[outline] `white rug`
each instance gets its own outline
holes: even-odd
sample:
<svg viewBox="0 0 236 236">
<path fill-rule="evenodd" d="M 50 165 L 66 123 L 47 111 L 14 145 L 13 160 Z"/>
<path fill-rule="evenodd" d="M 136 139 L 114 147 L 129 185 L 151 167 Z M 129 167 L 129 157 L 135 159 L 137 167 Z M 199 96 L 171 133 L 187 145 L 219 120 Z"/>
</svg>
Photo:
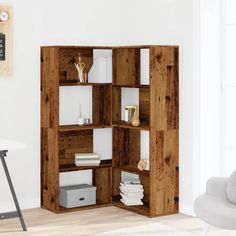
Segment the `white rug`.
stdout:
<svg viewBox="0 0 236 236">
<path fill-rule="evenodd" d="M 140 226 L 132 227 L 127 228 L 118 230 L 110 231 L 109 232 L 96 234 L 96 236 L 143 236 L 150 236 L 154 235 L 163 236 L 196 236 L 196 234 L 189 232 L 187 232 L 181 229 L 177 229 L 176 227 L 170 226 L 164 223 L 162 223 L 156 222 L 158 223 L 153 223 Z"/>
</svg>

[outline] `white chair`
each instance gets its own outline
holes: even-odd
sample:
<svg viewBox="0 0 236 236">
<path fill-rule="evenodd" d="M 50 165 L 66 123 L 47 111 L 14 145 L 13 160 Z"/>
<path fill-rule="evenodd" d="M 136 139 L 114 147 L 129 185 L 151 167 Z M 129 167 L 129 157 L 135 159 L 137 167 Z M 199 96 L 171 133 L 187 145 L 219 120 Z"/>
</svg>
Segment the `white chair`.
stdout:
<svg viewBox="0 0 236 236">
<path fill-rule="evenodd" d="M 208 225 L 211 225 L 220 228 L 231 230 L 236 230 L 236 205 L 231 203 L 228 199 L 226 193 L 227 178 L 221 177 L 215 177 L 209 179 L 207 183 L 206 189 L 206 193 L 200 196 L 196 199 L 194 204 L 194 208 L 196 215 Z M 204 235 L 207 235 L 209 227 L 206 227 L 205 232 L 204 230 Z"/>
</svg>

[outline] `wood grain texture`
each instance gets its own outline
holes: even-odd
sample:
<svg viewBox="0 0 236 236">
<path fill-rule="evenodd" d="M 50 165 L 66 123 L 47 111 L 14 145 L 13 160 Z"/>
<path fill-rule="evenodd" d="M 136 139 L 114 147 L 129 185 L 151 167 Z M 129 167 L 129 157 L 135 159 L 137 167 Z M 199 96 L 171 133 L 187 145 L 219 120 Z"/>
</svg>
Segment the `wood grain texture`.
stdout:
<svg viewBox="0 0 236 236">
<path fill-rule="evenodd" d="M 113 166 L 132 166 L 137 167 L 138 163 L 140 160 L 140 130 L 133 129 L 119 128 L 113 128 Z"/>
<path fill-rule="evenodd" d="M 82 130 L 80 131 L 75 131 L 61 132 L 59 136 L 59 163 L 60 167 L 64 167 L 73 165 L 75 161 L 75 153 L 92 153 L 93 151 L 93 130 Z"/>
<path fill-rule="evenodd" d="M 7 11 L 9 14 L 9 20 L 6 22 L 0 22 L 0 33 L 1 33 L 5 34 L 6 40 L 6 57 L 4 61 L 0 61 L 0 76 L 9 76 L 13 75 L 13 7 L 11 6 L 6 6 L 0 5 L 0 12 L 3 11 Z"/>
<path fill-rule="evenodd" d="M 121 88 L 119 87 L 113 87 L 112 90 L 112 119 L 113 123 L 117 122 L 121 120 Z"/>
<path fill-rule="evenodd" d="M 48 49 L 41 50 L 41 203 L 42 207 L 46 208 L 54 212 L 58 212 L 59 200 L 59 171 L 58 148 L 58 134 L 59 106 L 59 88 L 58 83 L 59 79 L 57 71 L 58 71 L 58 50 L 54 48 Z"/>
<path fill-rule="evenodd" d="M 113 63 L 112 61 L 113 67 L 113 84 L 116 85 L 136 85 L 140 84 L 140 49 L 134 48 L 114 48 L 112 52 L 113 58 L 112 56 Z"/>
<path fill-rule="evenodd" d="M 93 185 L 97 187 L 96 193 L 96 197 L 97 201 L 105 203 L 111 203 L 112 199 L 112 169 L 108 167 L 109 168 L 97 168 L 93 170 Z"/>
<path fill-rule="evenodd" d="M 105 86 L 98 85 L 94 85 L 92 89 L 92 94 L 93 100 L 92 109 L 93 125 L 111 125 L 112 123 L 112 117 L 111 113 L 112 107 L 112 86 L 110 85 L 103 85 Z"/>
<path fill-rule="evenodd" d="M 178 142 L 178 119 L 179 115 L 178 110 L 178 49 L 174 47 L 168 47 L 158 46 L 150 49 L 151 54 L 150 63 L 150 73 L 151 77 L 150 86 L 150 160 L 150 210 L 152 216 L 171 214 L 178 212 L 178 177 L 179 165 L 178 161 L 179 157 Z"/>
<path fill-rule="evenodd" d="M 147 124 L 147 126 L 149 126 L 150 120 L 150 91 L 149 87 L 147 88 L 140 88 L 139 91 L 139 116 L 141 124 Z"/>
</svg>

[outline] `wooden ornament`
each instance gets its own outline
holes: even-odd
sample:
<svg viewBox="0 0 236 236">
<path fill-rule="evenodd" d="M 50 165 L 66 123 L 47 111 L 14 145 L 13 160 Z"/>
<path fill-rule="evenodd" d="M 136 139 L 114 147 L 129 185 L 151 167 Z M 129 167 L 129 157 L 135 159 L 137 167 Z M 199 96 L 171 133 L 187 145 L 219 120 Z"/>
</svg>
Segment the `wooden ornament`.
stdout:
<svg viewBox="0 0 236 236">
<path fill-rule="evenodd" d="M 147 167 L 147 161 L 145 160 L 140 160 L 137 167 L 138 167 L 138 169 L 142 171 L 146 169 Z"/>
</svg>

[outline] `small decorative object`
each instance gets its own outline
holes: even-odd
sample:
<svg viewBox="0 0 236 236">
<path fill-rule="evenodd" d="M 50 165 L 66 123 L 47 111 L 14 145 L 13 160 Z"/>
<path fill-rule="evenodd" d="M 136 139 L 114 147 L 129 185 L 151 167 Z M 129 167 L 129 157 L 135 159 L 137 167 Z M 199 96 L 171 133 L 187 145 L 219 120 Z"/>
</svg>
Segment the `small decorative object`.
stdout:
<svg viewBox="0 0 236 236">
<path fill-rule="evenodd" d="M 84 83 L 88 83 L 88 74 L 86 72 L 82 75 L 84 75 L 83 79 L 84 77 Z"/>
<path fill-rule="evenodd" d="M 138 126 L 140 125 L 139 114 L 139 110 L 137 105 L 128 105 L 126 106 L 125 107 L 125 120 L 126 122 L 130 122 L 133 126 Z"/>
<path fill-rule="evenodd" d="M 78 125 L 82 125 L 80 126 L 84 125 L 84 118 L 82 116 L 82 107 L 80 103 L 79 105 L 79 112 Z"/>
<path fill-rule="evenodd" d="M 9 13 L 5 10 L 4 10 L 0 12 L 0 21 L 3 22 L 7 22 L 9 18 Z"/>
<path fill-rule="evenodd" d="M 78 57 L 78 62 L 73 64 L 75 65 L 75 66 L 77 70 L 78 74 L 78 79 L 79 83 L 85 83 L 84 75 L 83 71 L 85 67 L 85 63 L 83 62 L 82 61 L 80 53 Z"/>
<path fill-rule="evenodd" d="M 130 119 L 129 114 L 129 108 L 125 107 L 125 122 L 129 122 Z"/>
<path fill-rule="evenodd" d="M 90 119 L 88 118 L 86 118 L 84 123 L 86 124 L 84 125 L 90 125 L 91 123 Z"/>
<path fill-rule="evenodd" d="M 137 167 L 138 167 L 138 169 L 142 171 L 145 170 L 149 170 L 149 160 L 140 160 Z"/>
</svg>

